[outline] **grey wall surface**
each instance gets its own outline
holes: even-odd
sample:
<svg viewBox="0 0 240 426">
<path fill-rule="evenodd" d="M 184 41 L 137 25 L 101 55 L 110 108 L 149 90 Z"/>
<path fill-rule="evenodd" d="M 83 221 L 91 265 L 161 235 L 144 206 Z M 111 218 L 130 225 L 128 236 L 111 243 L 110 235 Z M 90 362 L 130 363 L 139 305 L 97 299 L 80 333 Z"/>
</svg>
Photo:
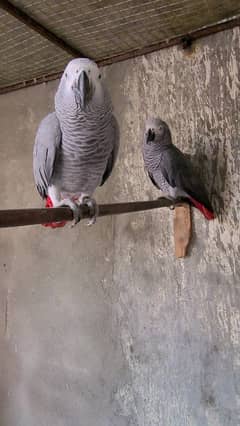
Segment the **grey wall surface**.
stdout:
<svg viewBox="0 0 240 426">
<path fill-rule="evenodd" d="M 239 28 L 200 40 L 191 55 L 176 47 L 109 67 L 105 70 L 121 130 L 121 147 L 118 162 L 112 178 L 95 194 L 99 203 L 156 198 L 159 194 L 145 176 L 141 154 L 143 122 L 149 114 L 159 115 L 171 125 L 174 142 L 185 152 L 194 156 L 196 165 L 202 171 L 219 218 L 209 223 L 197 210 L 193 214 L 193 237 L 189 255 L 185 260 L 174 259 L 172 212 L 167 209 L 151 212 L 99 219 L 96 225 L 89 228 L 83 223 L 73 229 L 50 230 L 41 226 L 0 230 L 0 426 L 238 426 L 240 422 L 240 270 L 239 214 L 240 206 L 239 109 L 239 61 L 240 55 Z M 42 206 L 32 179 L 32 150 L 35 132 L 40 121 L 53 107 L 53 98 L 57 82 L 0 96 L 0 205 L 2 209 Z"/>
</svg>

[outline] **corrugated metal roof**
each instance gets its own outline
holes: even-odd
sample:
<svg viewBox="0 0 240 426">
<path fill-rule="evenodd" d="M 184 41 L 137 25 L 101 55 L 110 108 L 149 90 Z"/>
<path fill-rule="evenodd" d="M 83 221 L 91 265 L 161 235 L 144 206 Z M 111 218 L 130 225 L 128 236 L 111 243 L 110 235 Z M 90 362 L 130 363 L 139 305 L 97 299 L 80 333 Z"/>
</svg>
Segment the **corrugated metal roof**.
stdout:
<svg viewBox="0 0 240 426">
<path fill-rule="evenodd" d="M 148 0 L 144 1 L 136 0 L 68 0 L 60 0 L 56 1 L 48 0 L 13 0 L 12 3 L 67 43 L 74 48 L 80 50 L 84 55 L 99 61 L 129 52 L 138 50 L 178 36 L 186 34 L 200 28 L 240 14 L 240 0 L 169 0 Z M 65 65 L 72 56 L 46 39 L 5 11 L 0 9 L 0 88 L 26 80 L 40 77 L 44 75 L 61 72 Z"/>
</svg>

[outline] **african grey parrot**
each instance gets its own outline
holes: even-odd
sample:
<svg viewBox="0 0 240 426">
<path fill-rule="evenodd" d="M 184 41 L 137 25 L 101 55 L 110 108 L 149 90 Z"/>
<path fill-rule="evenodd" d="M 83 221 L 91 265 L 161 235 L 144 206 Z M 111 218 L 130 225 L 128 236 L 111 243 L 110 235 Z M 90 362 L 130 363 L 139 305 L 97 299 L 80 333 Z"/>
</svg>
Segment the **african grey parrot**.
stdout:
<svg viewBox="0 0 240 426">
<path fill-rule="evenodd" d="M 93 220 L 97 214 L 97 205 L 92 196 L 97 187 L 103 185 L 111 173 L 117 158 L 119 143 L 119 130 L 117 121 L 113 114 L 111 100 L 107 91 L 101 79 L 101 73 L 96 63 L 86 58 L 79 58 L 69 62 L 61 78 L 55 97 L 55 112 L 48 115 L 41 122 L 36 135 L 33 156 L 33 168 L 36 187 L 42 198 L 47 198 L 53 207 L 68 205 L 74 212 L 75 222 L 79 221 L 78 204 L 85 203 L 89 206 Z"/>
<path fill-rule="evenodd" d="M 170 131 L 168 125 L 159 118 L 152 118 L 147 121 L 146 126 L 143 145 L 143 155 L 145 167 L 149 177 L 154 185 L 163 192 L 171 199 L 175 199 L 181 197 L 189 199 L 194 206 L 199 209 L 208 220 L 214 219 L 214 213 L 205 188 L 199 177 L 196 173 L 190 161 L 177 147 L 173 145 Z"/>
</svg>

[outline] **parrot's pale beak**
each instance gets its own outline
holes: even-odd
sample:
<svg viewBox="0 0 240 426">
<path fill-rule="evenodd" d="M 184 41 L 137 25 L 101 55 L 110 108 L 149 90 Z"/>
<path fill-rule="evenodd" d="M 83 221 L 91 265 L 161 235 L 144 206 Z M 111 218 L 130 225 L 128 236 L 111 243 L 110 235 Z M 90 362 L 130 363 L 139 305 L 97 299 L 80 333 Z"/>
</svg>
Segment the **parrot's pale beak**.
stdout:
<svg viewBox="0 0 240 426">
<path fill-rule="evenodd" d="M 79 76 L 77 83 L 80 100 L 81 108 L 84 109 L 85 109 L 87 103 L 90 99 L 91 89 L 90 82 L 87 73 L 84 71 L 82 71 Z"/>
<path fill-rule="evenodd" d="M 146 143 L 148 143 L 154 141 L 155 137 L 155 132 L 151 129 L 149 129 L 146 135 Z"/>
</svg>

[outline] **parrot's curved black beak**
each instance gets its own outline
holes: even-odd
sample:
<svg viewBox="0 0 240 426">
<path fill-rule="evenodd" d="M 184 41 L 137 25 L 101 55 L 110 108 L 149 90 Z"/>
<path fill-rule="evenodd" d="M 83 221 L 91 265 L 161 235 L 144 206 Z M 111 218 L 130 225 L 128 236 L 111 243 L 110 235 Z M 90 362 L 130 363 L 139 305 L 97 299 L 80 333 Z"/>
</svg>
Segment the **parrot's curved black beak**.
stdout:
<svg viewBox="0 0 240 426">
<path fill-rule="evenodd" d="M 148 143 L 154 141 L 155 137 L 155 132 L 151 129 L 150 128 L 147 132 L 146 137 L 146 143 Z"/>
<path fill-rule="evenodd" d="M 90 82 L 87 73 L 84 71 L 82 71 L 79 76 L 77 83 L 78 91 L 79 92 L 81 108 L 84 109 L 85 109 L 86 105 L 90 98 L 91 90 Z"/>
</svg>

